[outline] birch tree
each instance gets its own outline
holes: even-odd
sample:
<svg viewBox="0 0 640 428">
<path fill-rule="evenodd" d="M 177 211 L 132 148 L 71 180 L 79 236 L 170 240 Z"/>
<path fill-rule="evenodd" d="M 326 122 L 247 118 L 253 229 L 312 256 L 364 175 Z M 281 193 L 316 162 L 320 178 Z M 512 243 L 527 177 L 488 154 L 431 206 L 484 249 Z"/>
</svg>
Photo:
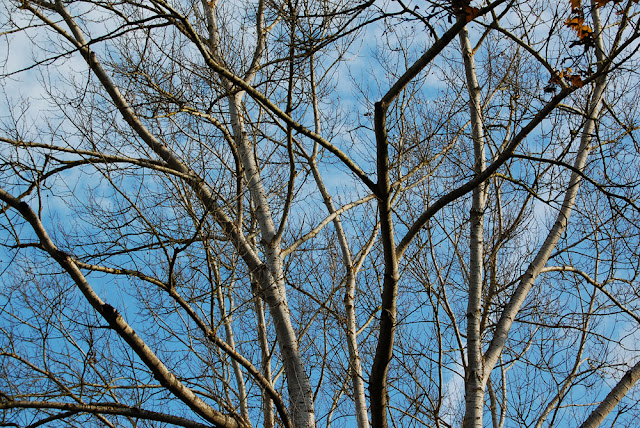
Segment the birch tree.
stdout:
<svg viewBox="0 0 640 428">
<path fill-rule="evenodd" d="M 481 427 L 628 424 L 640 416 L 637 401 L 640 314 L 638 234 L 638 88 L 639 6 L 635 0 L 544 2 L 318 1 L 12 0 L 1 6 L 3 44 L 0 179 L 2 257 L 0 406 L 3 426 L 182 426 L 186 427 L 445 426 Z"/>
</svg>

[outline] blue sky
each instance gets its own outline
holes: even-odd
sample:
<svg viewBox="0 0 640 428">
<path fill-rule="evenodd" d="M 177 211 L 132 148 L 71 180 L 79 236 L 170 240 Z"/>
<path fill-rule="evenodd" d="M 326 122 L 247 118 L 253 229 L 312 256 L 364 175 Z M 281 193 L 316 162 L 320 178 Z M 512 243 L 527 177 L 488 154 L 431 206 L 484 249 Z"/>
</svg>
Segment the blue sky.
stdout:
<svg viewBox="0 0 640 428">
<path fill-rule="evenodd" d="M 460 365 L 460 353 L 445 316 L 442 301 L 431 307 L 427 285 L 436 288 L 438 283 L 435 261 L 447 273 L 446 288 L 460 328 L 464 329 L 465 293 L 464 261 L 468 258 L 465 248 L 467 239 L 468 199 L 464 199 L 445 209 L 430 224 L 436 254 L 422 253 L 417 263 L 426 268 L 424 277 L 403 276 L 400 313 L 403 317 L 399 342 L 408 347 L 397 351 L 406 361 L 396 360 L 394 367 L 399 387 L 393 392 L 393 399 L 402 406 L 411 401 L 402 396 L 418 384 L 408 378 L 412 367 L 401 367 L 417 351 L 424 350 L 416 366 L 425 378 L 437 372 L 433 363 L 435 310 L 439 310 L 443 328 L 447 327 L 445 360 L 443 380 L 428 385 L 432 388 L 441 387 L 445 393 L 443 420 L 453 422 L 462 400 L 463 381 Z M 346 118 L 330 132 L 336 145 L 348 152 L 364 169 L 373 171 L 374 137 L 371 129 L 370 102 L 378 99 L 392 81 L 431 41 L 416 23 L 391 22 L 395 31 L 381 32 L 381 25 L 371 27 L 348 51 L 345 62 L 331 73 L 331 94 L 321 106 L 329 110 L 327 115 L 340 114 Z M 147 244 L 155 238 L 141 217 L 130 208 L 118 216 L 118 210 L 127 204 L 105 179 L 110 175 L 87 168 L 64 173 L 42 192 L 45 223 L 63 243 L 62 231 L 78 235 L 77 252 L 89 254 L 99 247 L 106 247 L 109 239 L 117 237 L 119 242 Z M 99 293 L 120 310 L 185 377 L 198 377 L 210 370 L 219 374 L 227 370 L 214 351 L 196 341 L 197 334 L 190 335 L 193 325 L 185 321 L 176 313 L 168 314 L 172 306 L 152 287 L 120 277 L 115 279 L 95 273 L 88 276 Z M 588 300 L 592 287 L 574 281 L 570 275 L 549 274 L 534 291 L 526 310 L 529 315 L 512 335 L 514 348 L 527 349 L 518 340 L 532 340 L 531 351 L 508 372 L 509 398 L 516 400 L 526 385 L 551 383 L 550 372 L 537 368 L 536 363 L 566 363 L 575 337 L 569 328 L 543 343 L 543 335 L 530 334 L 532 330 L 524 321 L 542 322 L 546 316 L 558 315 L 559 323 L 580 316 L 579 305 Z M 76 129 L 46 97 L 46 87 L 65 93 L 63 85 L 73 80 L 81 89 L 87 80 L 86 67 L 78 55 L 62 57 L 50 66 L 19 73 L 5 83 L 6 102 L 0 113 L 6 124 L 9 119 L 7 105 L 22 99 L 28 100 L 30 109 L 19 119 L 25 138 L 45 137 L 60 145 L 67 144 L 60 136 L 68 137 L 71 145 L 80 144 L 81 139 L 73 135 Z M 459 107 L 461 113 L 452 117 L 450 127 L 422 145 L 423 152 L 434 153 L 448 143 L 458 128 L 466 119 L 465 100 L 446 95 L 448 77 L 451 84 L 460 84 L 455 75 L 462 71 L 455 41 L 430 71 L 417 79 L 416 90 L 422 109 L 406 110 L 415 113 L 416 124 L 408 123 L 418 135 L 435 121 Z M 295 318 L 302 324 L 310 320 L 314 302 L 305 294 L 294 289 L 303 286 L 306 293 L 317 293 L 319 298 L 330 298 L 330 307 L 341 309 L 342 291 L 331 293 L 341 279 L 342 269 L 335 259 L 325 259 L 324 248 L 335 256 L 337 249 L 332 239 L 332 229 L 327 230 L 290 259 L 291 295 Z M 116 181 L 127 196 L 138 203 L 152 224 L 165 226 L 178 236 L 192 236 L 195 226 L 185 215 L 184 207 L 171 207 L 164 196 L 174 196 L 184 189 L 169 184 L 163 176 L 150 174 L 128 176 L 125 171 L 112 170 Z M 345 349 L 341 327 L 331 315 L 319 312 L 303 340 L 313 381 L 324 375 L 320 351 L 325 345 L 330 351 L 331 373 L 319 402 L 319 419 L 329 410 L 332 395 L 342 380 L 330 376 L 344 375 Z M 445 167 L 416 187 L 410 197 L 400 201 L 398 207 L 416 216 L 431 199 L 470 176 L 468 137 L 464 134 L 447 155 Z M 528 227 L 500 253 L 501 274 L 507 279 L 517 276 L 526 264 L 514 262 L 529 257 L 539 243 L 558 205 L 550 206 L 538 201 L 531 205 Z M 613 341 L 599 343 L 596 334 L 588 350 L 595 354 L 609 352 L 610 359 L 631 362 L 637 357 L 637 327 L 621 315 L 613 315 L 596 324 L 598 333 Z M 637 241 L 635 227 L 631 221 L 620 220 L 606 224 L 598 233 L 629 234 L 629 248 L 603 249 L 603 254 L 613 260 L 599 262 L 597 273 L 602 281 L 609 276 L 631 276 L 638 263 L 633 246 Z M 251 314 L 249 285 L 241 265 L 233 293 L 236 303 L 235 325 L 241 350 L 251 357 L 256 365 L 259 361 L 253 329 L 255 321 Z M 544 152 L 550 159 L 571 144 L 570 131 L 576 129 L 576 124 L 564 116 L 555 121 L 547 121 L 523 143 L 522 151 Z M 312 201 L 302 196 L 313 192 L 313 185 L 309 179 L 300 190 L 300 197 L 295 201 L 287 240 L 293 240 L 317 224 L 326 215 L 316 192 Z M 336 201 L 344 203 L 363 195 L 364 188 L 327 153 L 322 159 L 321 170 Z M 7 36 L 11 43 L 0 43 L 0 58 L 6 57 L 5 72 L 17 70 L 31 63 L 32 57 L 41 58 L 41 49 L 49 43 L 42 37 L 36 45 L 22 33 Z M 200 246 L 195 245 L 177 260 L 192 288 L 185 288 L 185 293 L 191 293 L 202 314 L 206 317 L 209 301 L 195 297 L 206 290 L 206 275 Z M 360 293 L 358 297 L 359 321 L 363 325 L 375 309 L 380 276 L 380 255 L 376 248 L 359 278 Z M 166 252 L 155 248 L 137 252 L 133 257 L 112 256 L 104 263 L 139 268 L 162 279 L 166 278 Z M 567 235 L 559 246 L 573 246 L 560 262 L 584 266 L 591 274 L 594 270 L 592 241 L 586 240 L 574 245 L 574 241 L 589 233 L 588 224 L 582 229 Z M 363 245 L 375 214 L 372 203 L 344 215 L 348 235 L 357 242 L 353 249 L 354 253 Z M 565 180 L 568 173 L 558 167 L 539 177 L 542 199 L 557 200 L 564 190 L 551 184 Z M 96 119 L 95 130 L 105 134 L 97 140 L 132 156 L 143 153 L 131 140 L 107 134 L 110 128 Z M 546 70 L 531 68 L 526 76 L 538 77 L 528 88 L 530 107 L 535 111 L 541 104 L 548 77 Z M 594 391 L 579 385 L 566 401 L 584 404 L 606 393 L 608 388 Z M 607 209 L 607 202 L 601 199 L 573 214 L 576 226 L 590 217 L 589 208 L 597 212 Z M 63 315 L 77 321 L 78 313 L 97 322 L 76 300 L 74 292 Z M 117 358 L 127 355 L 118 342 L 102 329 L 95 328 L 111 346 L 105 346 L 105 352 Z M 527 162 L 515 162 L 509 172 L 529 185 L 533 182 Z M 617 145 L 628 150 L 628 158 L 621 157 L 618 168 L 622 169 L 638 157 L 630 140 L 624 137 Z M 556 342 L 561 351 L 546 362 L 533 346 Z M 203 166 L 212 181 L 229 179 L 212 155 L 210 165 Z M 178 146 L 198 143 L 196 130 L 183 128 L 181 136 L 170 141 Z M 345 397 L 338 409 L 335 426 L 348 426 L 351 419 L 339 415 L 350 411 L 349 399 Z M 582 416 L 584 408 L 563 408 L 560 412 L 562 426 L 570 426 L 574 421 L 572 412 Z M 362 347 L 369 352 L 375 333 L 375 320 L 362 334 Z M 522 187 L 505 183 L 505 200 L 515 194 L 515 203 L 523 197 Z M 132 358 L 127 368 L 110 367 L 116 372 L 122 369 L 123 379 L 135 377 L 137 362 Z M 194 345 L 203 353 L 210 352 L 211 367 L 186 350 Z M 16 290 L 28 291 L 29 286 L 16 277 L 3 275 L 3 280 L 16 286 Z M 603 384 L 609 386 L 622 372 L 611 369 L 602 372 Z M 406 59 L 402 51 L 393 51 L 389 58 L 382 57 L 400 43 L 412 43 Z M 268 181 L 278 173 L 286 174 L 278 164 L 269 165 L 265 177 Z M 178 130 L 177 122 L 167 119 L 154 124 L 174 131 Z M 221 246 L 219 252 L 224 263 L 232 260 L 231 249 Z M 53 281 L 43 293 L 46 297 L 64 285 Z M 617 86 L 611 89 L 611 97 L 632 96 Z M 6 269 L 11 251 L 1 255 L 0 273 Z M 551 387 L 530 408 L 535 415 L 535 407 L 549 398 Z M 484 67 L 489 65 L 487 52 L 479 51 L 478 58 Z M 222 269 L 225 285 L 231 283 L 232 269 Z M 209 390 L 222 393 L 223 388 L 207 378 Z M 34 270 L 42 263 L 38 258 L 23 262 Z M 330 326 L 331 338 L 323 338 L 322 322 Z M 585 200 L 598 195 L 591 187 L 586 186 Z M 403 235 L 407 226 L 400 221 L 396 225 L 399 237 Z M 505 134 L 497 127 L 492 133 L 498 141 Z M 542 308 L 540 316 L 536 315 L 534 303 L 549 305 Z M 178 327 L 181 334 L 173 336 L 166 330 L 170 327 Z M 99 34 L 106 26 L 93 23 L 92 30 Z M 313 123 L 308 109 L 301 117 L 307 123 Z M 429 245 L 426 230 L 417 241 Z M 597 302 L 605 313 L 607 299 L 599 298 Z M 204 124 L 198 132 L 216 134 Z M 14 178 L 4 173 L 1 179 L 3 185 Z M 92 210 L 105 210 L 96 218 L 90 218 Z M 248 102 L 253 119 L 257 116 L 254 104 Z M 264 127 L 278 139 L 283 133 Z M 392 139 L 396 138 L 401 127 L 394 125 Z M 320 64 L 325 67 L 333 57 L 331 53 Z M 223 181 L 223 188 L 233 188 L 233 181 Z M 69 343 L 67 339 L 53 339 L 52 344 Z M 575 313 L 552 313 L 576 307 Z M 86 354 L 88 345 L 85 337 L 80 347 Z M 634 73 L 629 86 L 635 91 L 636 77 Z M 535 35 L 541 37 L 547 27 L 541 26 Z M 118 226 L 110 230 L 105 227 L 109 220 Z M 178 342 L 186 336 L 196 344 Z M 253 408 L 254 420 L 258 420 L 259 409 Z M 81 360 L 79 350 L 75 348 L 71 353 Z M 90 103 L 94 99 L 90 95 L 80 102 Z M 304 262 L 311 266 L 307 272 L 301 268 Z M 258 391 L 254 384 L 249 393 L 257 395 Z M 475 26 L 473 36 L 476 41 L 479 27 Z M 169 253 L 178 245 L 166 245 Z M 638 287 L 634 277 L 629 287 Z M 141 230 L 140 236 L 126 235 Z M 602 125 L 613 126 L 613 119 Z M 557 50 L 551 42 L 549 52 Z M 154 204 L 162 208 L 153 213 Z M 272 149 L 264 143 L 265 153 Z M 27 319 L 33 315 L 24 309 Z M 66 199 L 76 195 L 80 200 Z M 387 70 L 379 65 L 384 60 Z M 74 334 L 84 335 L 79 328 Z M 519 416 L 510 414 L 515 422 Z M 102 44 L 95 47 L 101 53 Z M 280 368 L 274 361 L 274 371 Z M 419 251 L 413 246 L 410 253 Z M 575 102 L 580 105 L 580 94 Z"/>
</svg>

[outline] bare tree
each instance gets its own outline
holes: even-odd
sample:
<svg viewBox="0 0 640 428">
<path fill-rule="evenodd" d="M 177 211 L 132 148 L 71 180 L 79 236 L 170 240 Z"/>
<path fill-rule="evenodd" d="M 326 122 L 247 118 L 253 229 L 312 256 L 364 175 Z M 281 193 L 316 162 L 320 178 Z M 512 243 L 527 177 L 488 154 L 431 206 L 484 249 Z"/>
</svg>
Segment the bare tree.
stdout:
<svg viewBox="0 0 640 428">
<path fill-rule="evenodd" d="M 637 339 L 640 329 L 639 261 L 638 90 L 639 6 L 636 1 L 488 2 L 193 1 L 10 0 L 3 5 L 2 121 L 0 127 L 0 199 L 2 203 L 2 253 L 0 406 L 3 426 L 182 426 L 186 427 L 443 426 L 478 427 L 627 424 L 640 416 L 634 387 L 639 377 Z"/>
</svg>

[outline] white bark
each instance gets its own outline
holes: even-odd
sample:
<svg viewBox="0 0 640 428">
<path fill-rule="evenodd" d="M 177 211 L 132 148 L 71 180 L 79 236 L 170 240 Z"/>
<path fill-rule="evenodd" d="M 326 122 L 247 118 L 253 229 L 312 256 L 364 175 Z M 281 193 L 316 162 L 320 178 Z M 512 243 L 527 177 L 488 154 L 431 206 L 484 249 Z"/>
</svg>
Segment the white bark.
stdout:
<svg viewBox="0 0 640 428">
<path fill-rule="evenodd" d="M 294 425 L 298 427 L 315 427 L 315 419 L 311 385 L 302 360 L 295 331 L 291 322 L 291 316 L 286 296 L 282 255 L 279 239 L 276 239 L 276 230 L 257 163 L 254 154 L 253 147 L 247 136 L 243 121 L 241 104 L 244 93 L 240 92 L 228 98 L 231 121 L 239 154 L 261 234 L 261 240 L 266 257 L 265 266 L 256 273 L 256 278 L 269 308 L 274 323 L 285 370 L 290 400 L 290 411 Z"/>
<path fill-rule="evenodd" d="M 253 146 L 247 135 L 243 119 L 242 102 L 245 92 L 241 91 L 228 96 L 230 118 L 236 145 L 261 233 L 261 241 L 266 259 L 265 263 L 254 275 L 259 285 L 259 291 L 264 297 L 269 306 L 274 323 L 285 370 L 290 400 L 290 411 L 295 427 L 315 427 L 315 417 L 311 386 L 298 347 L 298 341 L 291 320 L 284 282 L 283 255 L 280 246 L 280 237 L 276 230 L 269 204 L 254 153 Z M 257 41 L 252 62 L 243 79 L 244 83 L 250 84 L 257 70 L 265 46 L 264 13 L 264 1 L 260 0 L 258 7 L 256 21 Z M 209 30 L 209 36 L 214 58 L 219 60 L 221 56 L 217 42 L 217 24 L 215 18 L 215 3 L 203 2 Z M 270 406 L 268 399 L 263 406 Z"/>
<path fill-rule="evenodd" d="M 591 147 L 591 141 L 602 105 L 603 96 L 606 85 L 606 78 L 602 75 L 596 82 L 588 106 L 586 119 L 581 134 L 580 145 L 573 166 L 574 170 L 571 174 L 562 205 L 556 217 L 555 221 L 544 242 L 526 271 L 501 316 L 496 327 L 493 339 L 485 355 L 485 379 L 495 366 L 506 342 L 511 327 L 529 292 L 548 261 L 562 235 L 566 231 L 571 213 L 580 187 L 581 179 L 581 173 L 584 169 Z M 592 13 L 595 29 L 596 54 L 601 65 L 605 60 L 600 21 L 597 8 L 593 7 Z"/>
<path fill-rule="evenodd" d="M 469 293 L 467 311 L 467 345 L 468 361 L 465 388 L 465 399 L 466 407 L 463 427 L 482 427 L 485 382 L 482 352 L 482 334 L 481 330 L 483 278 L 483 226 L 485 203 L 485 184 L 481 183 L 473 189 L 472 198 L 472 206 L 470 212 L 470 249 L 469 272 Z M 485 144 L 483 123 L 481 109 L 480 89 L 476 73 L 474 54 L 466 26 L 459 35 L 465 70 L 467 87 L 470 98 L 469 102 L 474 154 L 474 173 L 477 175 L 482 173 L 485 167 Z"/>
<path fill-rule="evenodd" d="M 609 413 L 613 410 L 629 391 L 640 379 L 640 360 L 631 369 L 627 371 L 623 377 L 615 386 L 607 396 L 590 415 L 587 419 L 581 426 L 581 428 L 596 428 L 601 424 Z"/>
<path fill-rule="evenodd" d="M 268 303 L 275 326 L 288 383 L 293 422 L 296 427 L 314 427 L 315 423 L 311 386 L 302 361 L 295 332 L 293 328 L 284 285 L 281 250 L 278 243 L 273 242 L 275 231 L 268 203 L 252 153 L 251 145 L 244 130 L 241 113 L 241 103 L 243 92 L 229 97 L 231 119 L 234 129 L 236 141 L 243 165 L 265 245 L 266 262 L 260 260 L 236 225 L 218 205 L 216 198 L 205 182 L 166 147 L 144 126 L 89 47 L 79 27 L 64 7 L 60 6 L 55 10 L 60 13 L 71 30 L 73 36 L 34 9 L 29 9 L 36 15 L 72 43 L 81 54 L 114 102 L 125 120 L 150 148 L 164 160 L 169 167 L 193 178 L 188 183 L 202 202 L 208 207 L 225 232 L 227 233 L 248 266 L 254 272 Z"/>
</svg>

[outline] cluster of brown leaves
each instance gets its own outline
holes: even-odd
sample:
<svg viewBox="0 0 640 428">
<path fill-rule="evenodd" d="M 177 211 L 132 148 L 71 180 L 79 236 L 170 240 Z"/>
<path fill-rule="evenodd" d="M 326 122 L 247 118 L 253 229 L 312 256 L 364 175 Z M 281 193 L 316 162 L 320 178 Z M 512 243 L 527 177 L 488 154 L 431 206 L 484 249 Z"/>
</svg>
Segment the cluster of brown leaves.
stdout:
<svg viewBox="0 0 640 428">
<path fill-rule="evenodd" d="M 593 31 L 591 27 L 585 24 L 584 16 L 575 16 L 570 18 L 565 21 L 565 25 L 573 30 L 577 33 L 579 39 L 582 40 L 589 38 L 593 36 Z"/>
<path fill-rule="evenodd" d="M 571 47 L 578 45 L 584 46 L 585 51 L 595 46 L 593 30 L 590 26 L 586 24 L 584 14 L 582 8 L 581 0 L 569 0 L 571 11 L 570 17 L 565 21 L 565 25 L 576 33 L 578 40 L 571 43 Z M 547 86 L 545 88 L 545 92 L 555 92 L 557 86 L 562 84 L 563 79 L 573 87 L 580 88 L 584 84 L 580 75 L 575 72 L 570 68 L 558 72 L 551 76 Z M 621 1 L 619 0 L 598 0 L 598 3 L 606 4 L 611 1 Z M 601 7 L 599 4 L 595 7 Z"/>
<path fill-rule="evenodd" d="M 578 40 L 571 43 L 571 47 L 578 45 L 584 46 L 585 51 L 592 47 L 595 47 L 595 43 L 593 30 L 585 21 L 585 17 L 582 6 L 582 0 L 569 0 L 571 11 L 570 17 L 565 21 L 565 25 L 576 33 Z M 550 78 L 548 85 L 544 88 L 545 92 L 554 92 L 563 80 L 572 86 L 578 88 L 582 87 L 584 83 L 580 75 L 587 75 L 591 73 L 575 73 L 571 67 L 556 73 Z M 595 0 L 595 7 L 600 8 L 610 4 L 617 5 L 623 2 L 621 0 Z M 631 0 L 635 3 L 639 3 L 640 0 Z"/>
<path fill-rule="evenodd" d="M 576 33 L 578 37 L 578 40 L 572 43 L 571 47 L 578 45 L 584 46 L 585 51 L 589 48 L 595 46 L 593 35 L 593 30 L 589 25 L 585 24 L 585 19 L 581 4 L 581 0 L 569 0 L 571 9 L 571 16 L 565 21 L 565 25 Z M 608 2 L 612 0 L 600 0 L 602 2 Z M 613 0 L 614 1 L 620 1 L 618 0 Z"/>
<path fill-rule="evenodd" d="M 463 17 L 467 23 L 479 16 L 480 12 L 480 8 L 471 6 L 470 4 L 470 0 L 451 0 L 451 5 L 455 16 L 459 17 Z"/>
<path fill-rule="evenodd" d="M 609 3 L 617 4 L 622 3 L 622 0 L 596 0 L 595 3 L 596 3 L 596 7 L 602 7 L 608 4 Z M 638 3 L 640 0 L 633 0 L 634 3 Z"/>
<path fill-rule="evenodd" d="M 568 82 L 574 87 L 579 88 L 583 86 L 583 82 L 581 76 L 573 72 L 572 68 L 568 68 L 561 71 L 555 75 L 551 77 L 549 83 L 552 85 L 556 85 L 560 84 L 562 79 L 564 79 Z"/>
<path fill-rule="evenodd" d="M 623 0 L 595 0 L 595 6 L 598 8 L 603 7 L 610 3 L 612 3 L 615 5 L 619 4 L 623 2 Z M 569 0 L 572 10 L 572 11 L 579 10 L 580 10 L 582 6 L 581 4 L 581 0 Z M 640 2 L 640 0 L 633 0 L 634 4 Z"/>
</svg>

